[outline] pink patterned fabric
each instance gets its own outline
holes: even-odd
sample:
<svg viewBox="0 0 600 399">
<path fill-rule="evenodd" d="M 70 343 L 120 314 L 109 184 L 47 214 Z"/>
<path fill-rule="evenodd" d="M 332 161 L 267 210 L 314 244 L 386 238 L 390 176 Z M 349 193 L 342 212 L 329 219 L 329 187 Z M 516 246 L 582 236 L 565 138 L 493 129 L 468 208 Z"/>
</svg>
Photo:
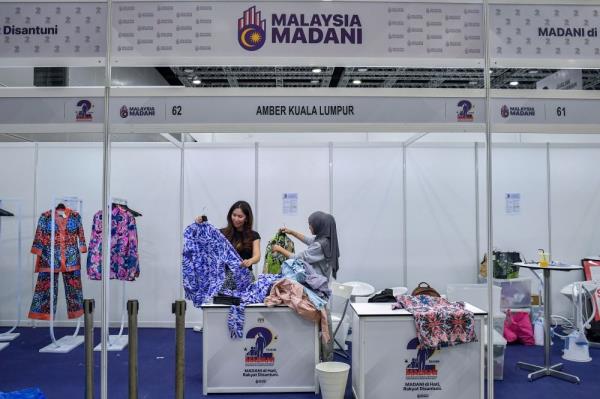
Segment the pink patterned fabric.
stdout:
<svg viewBox="0 0 600 399">
<path fill-rule="evenodd" d="M 135 218 L 130 211 L 120 206 L 113 206 L 112 211 L 111 236 L 111 259 L 110 278 L 119 280 L 132 281 L 138 277 L 140 272 L 139 265 L 137 228 Z M 89 253 L 87 259 L 87 272 L 90 279 L 95 280 L 101 280 L 102 254 L 102 211 L 98 211 L 94 216 L 93 221 L 92 233 L 89 245 Z"/>
<path fill-rule="evenodd" d="M 414 296 L 406 295 L 400 295 L 396 297 L 397 303 L 393 304 L 393 309 L 403 308 L 412 313 L 415 321 L 418 340 L 424 347 L 431 348 L 438 348 L 442 346 L 462 344 L 476 341 L 474 326 L 474 314 L 464 308 L 464 304 L 457 302 L 450 302 L 445 299 L 423 295 Z"/>
</svg>

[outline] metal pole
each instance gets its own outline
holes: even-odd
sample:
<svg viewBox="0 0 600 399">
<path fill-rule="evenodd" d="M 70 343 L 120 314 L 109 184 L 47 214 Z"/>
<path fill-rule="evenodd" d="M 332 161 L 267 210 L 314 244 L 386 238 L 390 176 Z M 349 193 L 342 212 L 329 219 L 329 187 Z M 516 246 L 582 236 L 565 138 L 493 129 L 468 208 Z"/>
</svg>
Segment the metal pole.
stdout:
<svg viewBox="0 0 600 399">
<path fill-rule="evenodd" d="M 328 146 L 329 152 L 329 205 L 329 213 L 332 214 L 333 212 L 334 201 L 333 194 L 334 196 L 333 181 L 333 143 L 329 142 Z"/>
<path fill-rule="evenodd" d="M 104 102 L 104 125 L 103 154 L 103 180 L 102 203 L 103 214 L 102 261 L 102 281 L 101 304 L 101 382 L 100 387 L 101 395 L 101 399 L 108 399 L 108 356 L 109 334 L 109 274 L 111 239 L 110 215 L 112 214 L 112 210 L 110 206 L 110 166 L 111 162 L 110 145 L 109 113 L 110 103 L 110 90 L 112 79 L 111 73 L 112 17 L 112 0 L 107 0 L 107 7 L 106 52 L 105 63 Z M 134 350 L 130 347 L 130 353 Z M 131 323 L 129 326 L 131 332 Z"/>
<path fill-rule="evenodd" d="M 93 399 L 94 395 L 94 336 L 93 313 L 95 304 L 94 299 L 85 299 L 83 304 L 84 306 L 84 329 L 85 351 L 85 364 L 86 376 L 85 395 L 85 399 Z"/>
<path fill-rule="evenodd" d="M 180 267 L 183 267 L 183 250 L 184 242 L 183 238 L 185 210 L 184 208 L 185 202 L 185 189 L 184 191 L 185 183 L 185 139 L 186 135 L 184 132 L 181 136 L 182 144 L 180 148 L 180 189 L 179 198 L 180 202 L 179 229 L 178 233 L 180 250 L 179 253 L 179 263 Z M 183 272 L 184 271 L 180 270 L 179 277 L 179 298 L 184 298 L 183 281 Z"/>
<path fill-rule="evenodd" d="M 259 231 L 259 143 L 255 142 L 254 148 L 255 152 L 255 177 L 254 188 L 255 192 L 254 193 L 255 197 L 254 198 L 255 202 L 254 206 L 255 212 L 254 210 L 255 229 Z"/>
<path fill-rule="evenodd" d="M 127 301 L 128 319 L 129 360 L 129 399 L 138 399 L 138 326 L 137 321 L 139 308 L 139 304 L 137 300 L 131 300 Z"/>
<path fill-rule="evenodd" d="M 550 283 L 550 272 L 547 268 L 543 270 L 544 282 L 544 349 L 544 366 L 547 370 L 546 369 L 546 373 L 551 366 L 550 361 L 550 352 L 551 338 L 550 331 L 551 323 L 550 318 L 551 320 L 550 295 L 551 290 Z"/>
<path fill-rule="evenodd" d="M 186 302 L 183 300 L 177 300 L 172 305 L 172 313 L 174 313 L 176 317 L 176 355 L 175 374 L 175 399 L 184 399 L 185 375 L 185 322 Z"/>
<path fill-rule="evenodd" d="M 493 354 L 493 254 L 493 218 L 492 207 L 493 203 L 492 198 L 493 193 L 492 188 L 492 143 L 491 120 L 491 106 L 490 102 L 491 88 L 491 80 L 490 71 L 491 63 L 489 47 L 489 20 L 490 16 L 489 7 L 489 0 L 484 0 L 484 51 L 485 55 L 484 72 L 486 115 L 486 198 L 487 208 L 486 212 L 487 226 L 487 249 L 488 271 L 487 275 L 488 295 L 487 340 L 487 399 L 493 399 L 494 395 Z"/>
<path fill-rule="evenodd" d="M 407 158 L 406 144 L 404 144 L 402 148 L 403 159 L 402 180 L 402 192 L 403 198 L 402 203 L 403 225 L 403 240 L 402 244 L 403 250 L 403 272 L 402 270 L 403 278 L 403 284 L 408 287 L 408 268 L 407 261 L 408 263 L 407 248 L 407 193 L 407 163 L 406 156 Z"/>
<path fill-rule="evenodd" d="M 479 143 L 475 142 L 474 149 L 474 157 L 475 187 L 474 185 L 475 193 L 475 239 L 476 245 L 475 252 L 476 256 L 475 261 L 476 270 L 480 269 L 479 268 L 480 250 L 480 212 L 479 205 L 480 207 L 479 198 L 479 158 L 478 153 L 479 147 Z"/>
<path fill-rule="evenodd" d="M 552 261 L 552 228 L 551 195 L 551 174 L 550 151 L 550 143 L 546 143 L 547 179 L 547 219 L 548 243 L 549 261 Z"/>
</svg>

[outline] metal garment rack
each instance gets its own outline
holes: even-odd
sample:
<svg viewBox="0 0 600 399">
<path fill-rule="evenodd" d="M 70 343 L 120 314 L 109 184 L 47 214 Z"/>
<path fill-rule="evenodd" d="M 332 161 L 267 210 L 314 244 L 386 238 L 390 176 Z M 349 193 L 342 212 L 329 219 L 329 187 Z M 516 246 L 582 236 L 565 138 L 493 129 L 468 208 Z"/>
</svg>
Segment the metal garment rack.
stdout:
<svg viewBox="0 0 600 399">
<path fill-rule="evenodd" d="M 16 203 L 17 235 L 17 267 L 16 284 L 15 286 L 17 290 L 17 307 L 15 323 L 9 330 L 3 333 L 0 333 L 0 350 L 4 349 L 9 346 L 9 342 L 19 337 L 20 333 L 16 333 L 14 332 L 19 326 L 21 319 L 22 294 L 21 287 L 22 263 L 22 201 L 19 199 L 7 199 L 0 199 L 0 209 L 2 209 L 3 202 L 12 202 Z M 7 217 L 14 217 L 15 215 L 7 211 L 1 213 L 0 216 Z M 1 236 L 2 219 L 0 217 L 0 238 Z"/>
<path fill-rule="evenodd" d="M 54 280 L 57 276 L 54 276 L 55 264 L 56 216 L 56 207 L 59 203 L 63 203 L 70 208 L 75 210 L 81 215 L 83 207 L 83 201 L 77 197 L 60 197 L 54 199 L 50 207 L 51 215 L 51 245 L 50 254 L 51 258 L 50 263 L 50 323 L 49 327 L 52 343 L 40 349 L 40 353 L 68 353 L 84 342 L 84 336 L 79 334 L 82 316 L 78 318 L 76 328 L 74 334 L 64 336 L 57 340 L 55 336 L 54 327 L 54 297 L 58 294 L 54 292 Z"/>
<path fill-rule="evenodd" d="M 121 281 L 121 319 L 118 335 L 109 335 L 107 349 L 109 351 L 120 351 L 127 347 L 129 340 L 128 335 L 123 335 L 127 316 L 126 284 L 126 280 Z M 128 204 L 127 200 L 119 198 L 112 198 L 112 204 L 127 206 Z M 99 343 L 94 349 L 94 351 L 102 351 L 102 343 Z M 109 218 L 109 224 L 112 229 L 112 211 Z M 112 247 L 112 236 L 111 238 L 111 249 Z M 102 263 L 102 264 L 104 268 L 104 263 Z M 110 262 L 108 262 L 109 266 Z"/>
</svg>

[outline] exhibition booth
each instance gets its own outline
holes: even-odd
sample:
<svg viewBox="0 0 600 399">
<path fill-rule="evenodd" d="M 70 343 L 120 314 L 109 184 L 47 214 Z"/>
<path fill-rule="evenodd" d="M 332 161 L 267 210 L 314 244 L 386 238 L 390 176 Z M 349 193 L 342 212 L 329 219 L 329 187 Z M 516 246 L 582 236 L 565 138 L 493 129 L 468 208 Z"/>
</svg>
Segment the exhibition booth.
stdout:
<svg viewBox="0 0 600 399">
<path fill-rule="evenodd" d="M 338 276 L 329 280 L 330 295 L 316 311 L 334 318 L 335 360 L 350 365 L 346 397 L 361 398 L 507 398 L 514 380 L 527 381 L 528 374 L 505 362 L 505 318 L 524 311 L 532 322 L 539 319 L 546 348 L 534 347 L 535 364 L 550 366 L 550 326 L 577 325 L 580 309 L 561 289 L 571 283 L 594 278 L 580 261 L 597 253 L 598 177 L 596 165 L 600 142 L 600 100 L 593 77 L 564 90 L 564 81 L 545 83 L 547 90 L 509 89 L 499 83 L 510 70 L 561 69 L 598 69 L 598 39 L 591 25 L 600 21 L 600 2 L 438 1 L 263 2 L 133 1 L 0 2 L 0 14 L 7 27 L 0 49 L 0 81 L 16 81 L 0 88 L 0 212 L 0 326 L 0 365 L 17 365 L 0 382 L 0 393 L 38 386 L 49 397 L 160 397 L 210 397 L 215 393 L 256 395 L 280 393 L 299 398 L 327 395 L 319 369 L 325 319 L 309 320 L 291 305 L 265 303 L 272 284 L 290 276 L 263 277 L 274 237 L 282 227 L 310 235 L 308 217 L 318 210 L 335 216 L 340 255 Z M 248 201 L 253 213 L 252 229 L 260 234 L 260 260 L 242 277 L 250 286 L 265 284 L 260 299 L 224 304 L 212 299 L 219 289 L 204 287 L 204 250 L 195 239 L 227 225 L 228 209 L 238 200 Z M 388 287 L 396 294 L 411 294 L 423 281 L 469 316 L 472 335 L 427 348 L 415 309 L 392 309 L 398 302 L 373 303 L 368 300 Z M 476 79 L 461 86 L 436 86 L 435 75 L 426 85 L 404 86 L 388 77 L 369 87 L 369 79 L 410 69 L 475 73 Z M 35 87 L 16 76 L 34 74 L 30 67 L 70 67 L 72 81 L 65 87 Z M 317 79 L 287 87 L 281 75 L 270 88 L 262 73 L 271 66 L 308 69 Z M 254 82 L 245 87 L 234 77 L 210 88 L 197 74 L 238 65 Z M 496 253 L 518 252 L 523 264 L 515 275 L 496 275 Z M 185 86 L 170 86 L 153 69 L 190 69 Z M 561 270 L 545 281 L 536 270 L 541 248 Z M 565 40 L 535 24 L 572 26 L 591 26 Z M 592 380 L 581 375 L 578 386 L 559 381 L 575 393 L 589 394 Z M 563 372 L 577 375 L 582 364 L 565 361 Z M 484 258 L 494 258 L 493 280 L 481 266 Z M 311 244 L 294 239 L 296 254 Z M 543 326 L 540 297 L 548 312 Z M 18 30 L 34 24 L 45 31 Z M 598 351 L 590 346 L 590 357 L 597 363 Z M 67 372 L 68 384 L 56 383 Z M 113 215 L 103 221 L 102 209 Z M 331 284 L 342 284 L 342 295 Z"/>
</svg>

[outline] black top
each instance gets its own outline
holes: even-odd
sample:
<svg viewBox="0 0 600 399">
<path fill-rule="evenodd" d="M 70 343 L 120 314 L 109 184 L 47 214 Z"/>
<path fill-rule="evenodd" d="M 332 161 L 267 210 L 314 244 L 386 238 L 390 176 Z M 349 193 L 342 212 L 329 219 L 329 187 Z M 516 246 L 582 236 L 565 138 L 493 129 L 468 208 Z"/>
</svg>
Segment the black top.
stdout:
<svg viewBox="0 0 600 399">
<path fill-rule="evenodd" d="M 253 254 L 252 253 L 252 248 L 245 248 L 240 251 L 237 251 L 241 258 L 244 260 L 252 258 Z M 252 242 L 261 238 L 258 232 L 251 230 L 249 234 L 250 234 L 252 238 Z M 237 231 L 235 234 L 239 234 Z"/>
</svg>

